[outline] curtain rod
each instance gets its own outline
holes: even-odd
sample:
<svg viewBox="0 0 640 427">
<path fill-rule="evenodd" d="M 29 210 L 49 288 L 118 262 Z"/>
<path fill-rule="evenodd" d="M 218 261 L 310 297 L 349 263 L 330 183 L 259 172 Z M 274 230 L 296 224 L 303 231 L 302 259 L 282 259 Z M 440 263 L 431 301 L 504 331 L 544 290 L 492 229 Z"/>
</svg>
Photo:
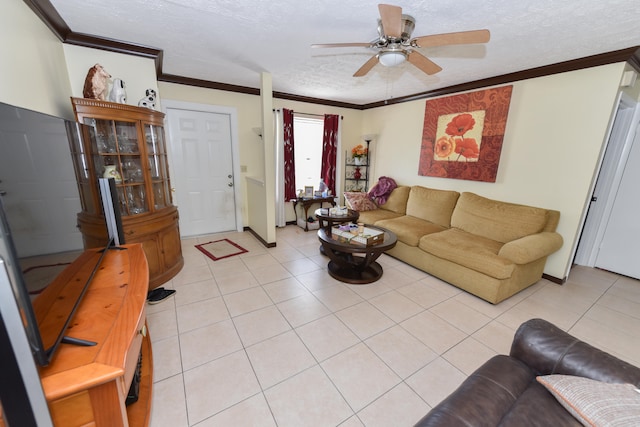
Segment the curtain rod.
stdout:
<svg viewBox="0 0 640 427">
<path fill-rule="evenodd" d="M 324 115 L 322 114 L 307 113 L 303 112 L 295 111 L 294 109 L 293 113 L 296 114 L 298 114 L 310 116 L 323 117 L 324 119 Z M 274 112 L 280 112 L 280 109 L 273 109 Z M 344 116 L 340 116 L 341 121 L 343 117 Z"/>
</svg>

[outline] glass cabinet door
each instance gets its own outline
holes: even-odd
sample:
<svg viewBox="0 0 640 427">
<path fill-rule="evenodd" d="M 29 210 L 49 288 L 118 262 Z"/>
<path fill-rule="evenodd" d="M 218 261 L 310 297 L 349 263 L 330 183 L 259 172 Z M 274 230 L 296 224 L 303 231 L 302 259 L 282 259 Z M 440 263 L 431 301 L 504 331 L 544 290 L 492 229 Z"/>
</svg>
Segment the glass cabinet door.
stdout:
<svg viewBox="0 0 640 427">
<path fill-rule="evenodd" d="M 146 192 L 144 174 L 143 155 L 140 150 L 138 138 L 137 123 L 117 120 L 103 120 L 91 118 L 86 118 L 84 123 L 91 126 L 95 133 L 95 145 L 92 157 L 94 171 L 97 177 L 114 178 L 117 188 L 121 214 L 125 216 L 149 212 L 148 198 Z"/>
<path fill-rule="evenodd" d="M 151 179 L 153 203 L 154 209 L 160 209 L 172 205 L 168 168 L 166 146 L 163 129 L 157 126 L 145 124 L 144 129 L 149 167 Z"/>
<path fill-rule="evenodd" d="M 90 178 L 90 167 L 88 161 L 88 154 L 85 150 L 83 141 L 81 125 L 73 123 L 67 122 L 66 126 L 70 147 L 70 151 L 77 179 L 81 204 L 83 211 L 94 214 L 100 213 L 96 203 L 92 196 L 92 191 L 93 185 Z M 89 136 L 95 145 L 95 132 L 94 128 L 87 128 L 89 132 Z"/>
</svg>

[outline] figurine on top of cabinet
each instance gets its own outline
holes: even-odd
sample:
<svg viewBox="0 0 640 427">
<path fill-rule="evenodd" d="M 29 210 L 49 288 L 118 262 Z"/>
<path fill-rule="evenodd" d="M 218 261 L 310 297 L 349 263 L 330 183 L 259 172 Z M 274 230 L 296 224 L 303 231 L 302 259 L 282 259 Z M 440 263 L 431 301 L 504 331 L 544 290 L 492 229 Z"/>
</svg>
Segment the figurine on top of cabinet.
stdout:
<svg viewBox="0 0 640 427">
<path fill-rule="evenodd" d="M 153 89 L 147 89 L 145 93 L 145 97 L 144 97 L 138 102 L 138 106 L 153 109 L 155 109 L 155 105 L 156 97 L 157 95 L 155 90 Z"/>
<path fill-rule="evenodd" d="M 108 81 L 112 76 L 98 63 L 89 69 L 85 81 L 83 91 L 83 97 L 91 99 L 106 100 L 108 88 Z"/>
<path fill-rule="evenodd" d="M 114 79 L 112 88 L 109 94 L 109 101 L 124 104 L 126 103 L 126 97 L 125 82 L 118 78 Z"/>
</svg>

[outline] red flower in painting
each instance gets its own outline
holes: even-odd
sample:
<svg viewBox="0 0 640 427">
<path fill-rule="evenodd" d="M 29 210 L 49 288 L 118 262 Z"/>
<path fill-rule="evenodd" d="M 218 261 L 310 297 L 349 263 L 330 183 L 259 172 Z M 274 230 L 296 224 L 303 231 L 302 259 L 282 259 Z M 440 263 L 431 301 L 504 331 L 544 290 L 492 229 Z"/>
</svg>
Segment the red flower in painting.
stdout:
<svg viewBox="0 0 640 427">
<path fill-rule="evenodd" d="M 475 138 L 457 138 L 456 143 L 455 152 L 464 157 L 468 159 L 473 158 L 479 158 L 479 148 Z"/>
<path fill-rule="evenodd" d="M 445 132 L 450 135 L 455 136 L 463 136 L 467 132 L 473 128 L 475 124 L 475 120 L 471 114 L 467 113 L 463 113 L 456 116 L 449 122 L 446 128 Z"/>
<path fill-rule="evenodd" d="M 455 142 L 453 138 L 449 136 L 443 136 L 437 140 L 434 151 L 436 156 L 441 158 L 445 158 L 452 154 L 455 146 Z"/>
</svg>

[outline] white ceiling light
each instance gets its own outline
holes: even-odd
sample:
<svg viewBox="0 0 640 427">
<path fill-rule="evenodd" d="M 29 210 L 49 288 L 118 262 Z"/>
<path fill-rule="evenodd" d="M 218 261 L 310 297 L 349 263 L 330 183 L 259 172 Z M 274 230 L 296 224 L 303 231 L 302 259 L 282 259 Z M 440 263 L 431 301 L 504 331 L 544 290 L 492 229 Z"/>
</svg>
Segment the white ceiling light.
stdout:
<svg viewBox="0 0 640 427">
<path fill-rule="evenodd" d="M 402 63 L 406 60 L 406 56 L 404 52 L 400 51 L 387 51 L 379 54 L 379 59 L 378 57 L 380 63 L 385 66 L 390 67 L 396 66 Z"/>
</svg>

